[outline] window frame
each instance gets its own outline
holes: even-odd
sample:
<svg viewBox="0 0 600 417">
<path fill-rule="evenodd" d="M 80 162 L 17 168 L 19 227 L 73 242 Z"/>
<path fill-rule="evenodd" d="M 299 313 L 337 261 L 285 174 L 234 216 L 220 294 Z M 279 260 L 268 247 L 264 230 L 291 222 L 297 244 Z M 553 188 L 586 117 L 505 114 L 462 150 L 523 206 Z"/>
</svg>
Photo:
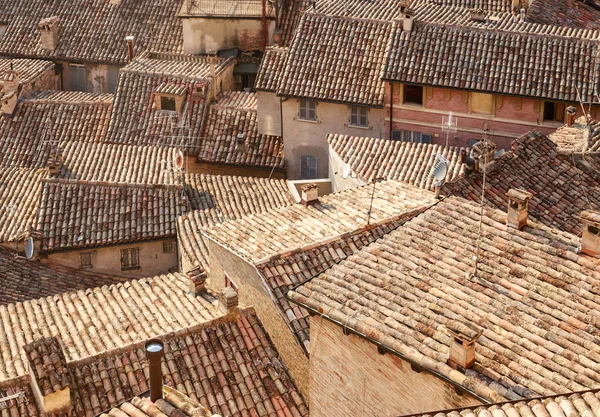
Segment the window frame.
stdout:
<svg viewBox="0 0 600 417">
<path fill-rule="evenodd" d="M 81 252 L 79 253 L 80 259 L 80 268 L 93 268 L 92 256 L 92 252 L 87 251 L 89 252 Z M 88 260 L 86 261 L 88 262 L 84 263 L 84 259 Z"/>
<path fill-rule="evenodd" d="M 108 80 L 107 85 L 108 93 L 114 94 L 116 91 L 118 85 L 119 71 L 119 67 L 113 66 L 108 66 Z"/>
<path fill-rule="evenodd" d="M 420 132 L 407 130 L 392 130 L 392 140 L 405 142 L 409 143 L 426 144 L 431 144 L 432 142 L 433 135 L 429 133 Z"/>
<path fill-rule="evenodd" d="M 139 251 L 139 247 L 129 248 L 121 249 L 121 271 L 137 270 L 141 269 L 140 262 Z"/>
<path fill-rule="evenodd" d="M 313 155 L 300 155 L 300 179 L 305 180 L 312 180 L 318 178 L 318 158 Z M 314 167 L 311 167 L 311 162 L 314 162 Z M 314 172 L 314 176 L 310 175 Z"/>
<path fill-rule="evenodd" d="M 173 253 L 174 251 L 174 244 L 173 240 L 166 240 L 164 241 L 163 242 L 163 253 Z"/>
<path fill-rule="evenodd" d="M 236 293 L 239 293 L 239 288 L 237 284 L 231 279 L 227 273 L 224 273 L 224 277 L 225 287 L 229 287 L 233 289 Z"/>
<path fill-rule="evenodd" d="M 160 104 L 161 110 L 165 111 L 169 111 L 176 112 L 177 110 L 177 104 L 175 98 L 163 95 L 160 95 Z M 172 101 L 172 107 L 173 108 L 165 108 L 167 107 L 171 107 L 171 106 L 165 106 L 165 103 L 171 103 Z"/>
<path fill-rule="evenodd" d="M 85 65 L 79 64 L 69 64 L 69 86 L 71 91 L 87 92 L 87 70 Z M 77 79 L 77 88 L 75 88 L 74 80 Z M 80 79 L 82 74 L 84 79 L 82 80 Z M 83 84 L 80 84 L 81 81 L 83 81 Z"/>
<path fill-rule="evenodd" d="M 312 99 L 300 98 L 298 101 L 298 120 L 314 122 L 318 121 L 317 106 L 317 101 Z"/>
<path fill-rule="evenodd" d="M 565 123 L 565 117 L 566 107 L 565 103 L 561 102 L 549 101 L 544 101 L 541 109 L 542 115 L 542 122 L 547 123 L 561 123 L 561 124 Z M 551 104 L 553 107 L 552 111 L 553 115 L 553 119 L 546 119 L 546 105 Z M 560 120 L 556 119 L 557 112 L 562 106 L 562 114 Z"/>
<path fill-rule="evenodd" d="M 405 105 L 424 107 L 424 88 L 423 86 L 408 84 L 403 84 L 402 99 L 402 104 Z M 410 100 L 408 98 L 409 91 L 407 91 L 411 89 L 420 89 L 420 101 L 416 101 Z"/>
<path fill-rule="evenodd" d="M 355 105 L 350 106 L 350 111 L 349 126 L 354 127 L 365 128 L 369 128 L 368 113 L 368 107 Z M 364 117 L 364 123 L 362 122 Z"/>
</svg>

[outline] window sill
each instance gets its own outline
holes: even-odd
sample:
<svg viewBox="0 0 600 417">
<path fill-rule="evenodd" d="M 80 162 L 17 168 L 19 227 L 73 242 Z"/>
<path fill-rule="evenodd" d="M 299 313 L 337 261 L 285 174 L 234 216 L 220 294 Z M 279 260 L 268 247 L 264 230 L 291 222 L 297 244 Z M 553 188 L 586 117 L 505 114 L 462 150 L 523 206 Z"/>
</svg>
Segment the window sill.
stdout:
<svg viewBox="0 0 600 417">
<path fill-rule="evenodd" d="M 93 269 L 93 265 L 80 265 L 80 267 L 78 268 L 83 269 Z"/>
<path fill-rule="evenodd" d="M 549 120 L 543 120 L 540 124 L 544 126 L 559 127 L 563 126 L 566 123 L 557 121 Z"/>
<path fill-rule="evenodd" d="M 366 126 L 354 125 L 348 124 L 347 127 L 352 128 L 366 130 L 371 130 L 373 129 L 372 126 Z"/>
<path fill-rule="evenodd" d="M 423 104 L 416 103 L 410 102 L 403 102 L 398 106 L 402 107 L 417 108 L 422 108 L 424 107 Z"/>
<path fill-rule="evenodd" d="M 317 119 L 318 120 L 301 119 L 296 117 L 294 120 L 301 122 L 317 124 L 320 124 L 321 122 L 321 120 Z"/>
<path fill-rule="evenodd" d="M 137 267 L 131 267 L 123 268 L 122 266 L 121 271 L 127 271 L 138 270 L 142 268 L 139 266 L 135 266 Z"/>
</svg>

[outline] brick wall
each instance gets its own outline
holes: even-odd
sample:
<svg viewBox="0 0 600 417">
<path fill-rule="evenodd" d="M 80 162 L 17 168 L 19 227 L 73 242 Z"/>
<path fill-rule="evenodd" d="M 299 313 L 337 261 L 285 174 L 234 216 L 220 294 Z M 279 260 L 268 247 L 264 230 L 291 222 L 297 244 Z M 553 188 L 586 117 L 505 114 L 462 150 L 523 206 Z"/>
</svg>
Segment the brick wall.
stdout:
<svg viewBox="0 0 600 417">
<path fill-rule="evenodd" d="M 224 287 L 225 272 L 238 288 L 238 297 L 240 303 L 246 306 L 253 306 L 280 355 L 295 381 L 299 389 L 306 398 L 308 394 L 308 359 L 298 343 L 276 307 L 260 276 L 253 266 L 233 253 L 212 241 L 209 241 L 209 261 L 210 269 L 208 286 L 211 290 L 218 291 Z"/>
<path fill-rule="evenodd" d="M 468 394 L 459 395 L 451 385 L 425 372 L 418 373 L 412 370 L 410 364 L 391 354 L 380 355 L 375 345 L 355 335 L 344 335 L 341 327 L 320 317 L 311 317 L 311 352 L 309 369 L 310 403 L 311 417 L 394 416 L 481 404 L 476 399 Z"/>
</svg>

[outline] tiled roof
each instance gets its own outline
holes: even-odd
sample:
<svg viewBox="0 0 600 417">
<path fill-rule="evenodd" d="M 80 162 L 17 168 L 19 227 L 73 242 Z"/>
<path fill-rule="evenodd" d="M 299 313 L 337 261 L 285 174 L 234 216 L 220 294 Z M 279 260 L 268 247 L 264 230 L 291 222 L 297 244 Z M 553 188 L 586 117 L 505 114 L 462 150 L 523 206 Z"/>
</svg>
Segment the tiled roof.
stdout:
<svg viewBox="0 0 600 417">
<path fill-rule="evenodd" d="M 449 197 L 376 242 L 331 268 L 323 274 L 287 294 L 292 300 L 385 346 L 418 366 L 435 372 L 449 381 L 491 402 L 578 391 L 600 386 L 599 356 L 595 336 L 598 332 L 599 298 L 592 288 L 600 277 L 600 259 L 577 253 L 580 239 L 573 235 L 552 230 L 532 220 L 523 231 L 506 227 L 506 212 L 484 208 L 481 224 L 479 205 L 456 197 Z M 470 323 L 484 331 L 477 341 L 475 366 L 464 374 L 446 364 L 451 337 L 446 330 L 451 322 Z M 479 239 L 481 250 L 478 259 L 478 270 L 474 277 L 476 245 Z"/>
<path fill-rule="evenodd" d="M 530 3 L 527 13 L 527 20 L 532 22 L 562 26 L 591 29 L 597 30 L 600 29 L 600 10 L 598 10 L 598 2 L 595 0 L 596 8 L 592 7 L 585 3 L 595 3 L 584 0 L 533 0 Z"/>
<path fill-rule="evenodd" d="M 291 42 L 295 34 L 299 22 L 303 14 L 312 4 L 312 0 L 289 0 L 283 8 L 282 7 L 279 25 L 281 33 L 282 46 L 288 46 Z"/>
<path fill-rule="evenodd" d="M 63 144 L 62 150 L 64 161 L 57 177 L 67 179 L 74 179 L 92 181 L 121 182 L 132 184 L 183 184 L 174 168 L 177 152 L 176 147 L 145 145 L 147 146 L 128 145 L 72 141 Z"/>
<path fill-rule="evenodd" d="M 233 99 L 227 95 L 223 96 L 214 104 L 210 108 L 198 154 L 197 161 L 202 162 L 218 163 L 266 168 L 284 169 L 285 163 L 283 156 L 283 142 L 282 137 L 259 134 L 257 117 L 255 93 L 232 93 Z"/>
<path fill-rule="evenodd" d="M 38 339 L 24 346 L 23 348 L 29 362 L 29 366 L 43 396 L 50 394 L 53 392 L 61 390 L 70 386 L 71 382 L 71 378 L 66 365 L 66 360 L 59 339 L 55 336 Z"/>
<path fill-rule="evenodd" d="M 308 312 L 302 307 L 290 303 L 286 297 L 287 292 L 296 286 L 313 278 L 374 241 L 399 226 L 402 222 L 392 221 L 374 228 L 345 235 L 319 246 L 295 253 L 273 258 L 257 268 L 263 277 L 283 318 L 307 354 L 310 350 L 309 343 L 309 321 Z"/>
<path fill-rule="evenodd" d="M 0 328 L 0 382 L 27 375 L 27 360 L 21 347 L 42 337 L 60 336 L 67 362 L 77 361 L 111 351 L 119 351 L 133 344 L 143 342 L 151 338 L 182 331 L 192 331 L 206 322 L 221 316 L 216 307 L 216 299 L 208 294 L 196 297 L 189 292 L 189 279 L 182 274 L 169 274 L 150 278 L 130 281 L 120 284 L 66 293 L 59 295 L 0 306 L 0 318 L 3 324 Z"/>
<path fill-rule="evenodd" d="M 58 142 L 73 140 L 96 142 L 102 141 L 106 132 L 112 104 L 112 95 L 106 94 L 102 95 L 90 93 L 53 91 L 40 92 L 36 97 L 19 102 L 15 114 L 11 117 L 0 117 L 0 166 L 5 167 L 15 166 L 22 167 L 40 168 L 45 167 L 52 146 L 51 142 Z"/>
<path fill-rule="evenodd" d="M 24 257 L 0 248 L 0 280 L 3 284 L 0 288 L 0 304 L 9 304 L 41 297 L 45 297 L 66 292 L 125 282 L 128 278 L 98 274 L 86 270 L 70 268 L 58 265 L 48 265 L 35 261 L 27 261 Z"/>
<path fill-rule="evenodd" d="M 593 121 L 587 122 L 584 116 L 578 119 L 570 126 L 564 125 L 548 136 L 557 145 L 557 149 L 561 152 L 573 152 L 577 153 L 586 152 L 596 152 L 600 151 L 600 121 Z"/>
<path fill-rule="evenodd" d="M 532 131 L 513 142 L 511 150 L 497 158 L 486 179 L 486 203 L 503 210 L 507 208 L 508 200 L 506 194 L 510 188 L 523 188 L 534 195 L 529 202 L 529 214 L 545 225 L 579 235 L 583 227 L 575 216 L 587 208 L 600 209 L 600 177 L 597 173 L 597 168 L 600 163 L 598 156 L 585 155 L 584 159 L 558 154 L 556 144 L 540 133 Z M 457 195 L 475 201 L 481 201 L 481 186 L 483 177 L 481 173 L 474 173 L 445 184 L 442 188 L 442 194 Z"/>
<path fill-rule="evenodd" d="M 403 30 L 401 22 L 394 22 L 386 63 L 382 73 L 383 80 L 482 91 L 493 93 L 570 101 L 578 101 L 577 85 L 581 99 L 586 103 L 592 97 L 598 76 L 590 73 L 589 62 L 593 62 L 594 51 L 600 46 L 598 32 L 520 22 L 509 13 L 499 14 L 497 23 L 478 23 L 470 20 L 468 8 L 450 8 L 430 5 L 415 9 L 416 16 L 410 33 Z"/>
<path fill-rule="evenodd" d="M 191 0 L 188 2 L 184 2 L 180 14 L 183 17 L 195 16 L 211 18 L 223 18 L 227 17 L 236 18 L 251 18 L 260 19 L 262 16 L 262 0 Z M 274 18 L 274 7 L 267 5 L 266 10 L 268 18 Z"/>
<path fill-rule="evenodd" d="M 176 218 L 186 211 L 186 201 L 182 197 L 182 187 L 173 186 L 114 183 L 104 183 L 87 181 L 44 179 L 36 225 L 36 229 L 42 231 L 41 250 L 45 251 L 100 246 L 111 244 L 157 239 L 176 235 Z"/>
<path fill-rule="evenodd" d="M 198 145 L 206 109 L 205 102 L 209 86 L 210 66 L 207 57 L 150 53 L 144 53 L 122 69 L 115 96 L 114 109 L 111 115 L 106 142 L 141 145 L 152 144 L 169 144 L 174 140 L 174 136 L 190 136 L 194 142 L 187 145 Z M 166 83 L 173 85 L 185 90 L 184 103 L 181 116 L 175 112 L 165 112 L 154 108 L 155 90 Z M 219 59 L 216 68 L 217 74 L 234 61 L 230 59 Z"/>
<path fill-rule="evenodd" d="M 487 417 L 496 415 L 518 417 L 527 417 L 543 415 L 549 417 L 562 417 L 566 415 L 573 417 L 598 417 L 600 414 L 600 393 L 596 390 L 586 390 L 586 391 L 569 395 L 542 397 L 529 401 L 511 402 L 499 403 L 491 405 L 436 412 L 419 416 L 420 417 Z"/>
<path fill-rule="evenodd" d="M 0 241 L 5 242 L 10 242 L 25 239 L 34 223 L 37 211 L 39 198 L 41 193 L 41 181 L 49 173 L 44 169 L 14 168 L 5 168 L 0 170 L 0 210 Z"/>
<path fill-rule="evenodd" d="M 437 155 L 444 157 L 448 162 L 448 173 L 445 181 L 450 181 L 461 173 L 460 149 L 456 147 L 446 147 L 439 145 L 410 143 L 401 141 L 343 135 L 329 134 L 328 141 L 332 150 L 347 164 L 351 166 L 351 172 L 366 182 L 370 182 L 376 178 L 394 179 L 427 189 L 433 189 L 436 181 L 433 175 L 433 169 L 436 163 Z"/>
<path fill-rule="evenodd" d="M 177 16 L 183 0 L 143 0 L 134 2 L 123 0 L 117 4 L 104 0 L 75 0 L 67 2 L 50 2 L 43 0 L 5 1 L 0 8 L 1 19 L 8 24 L 5 33 L 0 41 L 0 53 L 4 55 L 31 57 L 44 57 L 72 61 L 103 62 L 123 65 L 127 62 L 127 50 L 125 36 L 135 36 L 135 53 L 147 50 L 178 53 L 182 51 L 183 41 L 183 32 L 182 25 Z M 54 51 L 41 49 L 38 25 L 42 19 L 53 16 L 58 17 L 58 42 Z"/>
<path fill-rule="evenodd" d="M 355 19 L 327 16 L 308 11 L 303 15 L 290 48 L 282 80 L 277 93 L 282 95 L 380 107 L 384 105 L 384 83 L 381 79 L 381 71 L 385 62 L 386 48 L 391 30 L 390 22 L 361 19 Z"/>
<path fill-rule="evenodd" d="M 342 235 L 383 223 L 413 215 L 436 201 L 433 193 L 392 180 L 377 183 L 373 194 L 373 184 L 319 197 L 319 202 L 305 206 L 300 204 L 274 209 L 255 215 L 246 216 L 237 220 L 223 223 L 202 231 L 204 235 L 219 242 L 252 263 L 259 264 L 268 261 L 270 257 L 297 250 L 306 250 L 312 247 L 321 245 Z M 370 217 L 368 213 L 373 200 Z"/>
<path fill-rule="evenodd" d="M 47 70 L 55 66 L 52 61 L 40 60 L 7 58 L 6 58 L 0 58 L 0 80 L 4 80 L 4 75 L 7 70 L 13 70 L 19 73 L 19 82 L 22 84 L 30 83 Z"/>
<path fill-rule="evenodd" d="M 262 91 L 276 92 L 277 89 L 283 77 L 288 50 L 288 48 L 276 47 L 271 47 L 266 50 L 261 63 L 254 86 L 255 90 Z"/>
<path fill-rule="evenodd" d="M 66 364 L 72 381 L 72 397 L 73 409 L 70 415 L 74 417 L 113 416 L 145 417 L 162 415 L 195 417 L 209 415 L 236 416 L 284 416 L 307 417 L 308 408 L 271 341 L 255 313 L 252 309 L 243 309 L 237 315 L 209 321 L 185 330 L 161 338 L 165 347 L 165 355 L 163 359 L 163 400 L 152 404 L 149 399 L 135 396 L 145 393 L 149 388 L 149 371 L 143 344 L 147 339 L 141 339 L 129 347 Z M 21 387 L 26 394 L 25 399 L 11 400 L 7 408 L 13 417 L 36 415 L 34 402 L 29 387 Z M 20 381 L 15 383 L 11 391 L 20 386 Z M 26 400 L 32 403 L 33 408 L 26 406 Z M 175 405 L 175 410 L 164 406 Z M 159 410 L 166 414 L 158 414 Z"/>
<path fill-rule="evenodd" d="M 285 180 L 250 177 L 187 174 L 185 178 L 186 184 L 186 190 L 192 211 L 179 218 L 177 223 L 178 231 L 178 241 L 180 245 L 181 254 L 192 266 L 200 266 L 208 271 L 208 249 L 206 245 L 205 238 L 201 236 L 200 229 L 218 224 L 224 221 L 236 219 L 246 215 L 263 212 L 269 209 L 293 204 L 294 202 Z"/>
</svg>

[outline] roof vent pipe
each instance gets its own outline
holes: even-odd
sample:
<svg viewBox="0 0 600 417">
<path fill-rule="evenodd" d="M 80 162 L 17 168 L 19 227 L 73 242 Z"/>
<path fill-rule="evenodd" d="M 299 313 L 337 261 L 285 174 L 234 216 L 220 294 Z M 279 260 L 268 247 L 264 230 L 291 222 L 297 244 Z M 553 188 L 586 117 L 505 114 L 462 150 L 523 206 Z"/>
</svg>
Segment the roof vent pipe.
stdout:
<svg viewBox="0 0 600 417">
<path fill-rule="evenodd" d="M 134 36 L 130 35 L 125 37 L 125 41 L 126 39 L 127 46 L 128 62 L 130 62 L 134 59 L 135 55 L 134 50 Z"/>
<path fill-rule="evenodd" d="M 526 9 L 522 8 L 520 10 L 520 23 L 524 23 L 525 21 L 525 10 Z"/>
<path fill-rule="evenodd" d="M 149 362 L 150 378 L 150 400 L 154 402 L 162 398 L 162 387 L 163 381 L 161 365 L 162 359 L 164 355 L 164 344 L 158 339 L 150 339 L 145 345 L 146 357 Z"/>
<path fill-rule="evenodd" d="M 576 108 L 573 106 L 568 106 L 566 110 L 567 116 L 567 126 L 569 127 L 573 125 L 575 121 L 576 112 Z"/>
</svg>

